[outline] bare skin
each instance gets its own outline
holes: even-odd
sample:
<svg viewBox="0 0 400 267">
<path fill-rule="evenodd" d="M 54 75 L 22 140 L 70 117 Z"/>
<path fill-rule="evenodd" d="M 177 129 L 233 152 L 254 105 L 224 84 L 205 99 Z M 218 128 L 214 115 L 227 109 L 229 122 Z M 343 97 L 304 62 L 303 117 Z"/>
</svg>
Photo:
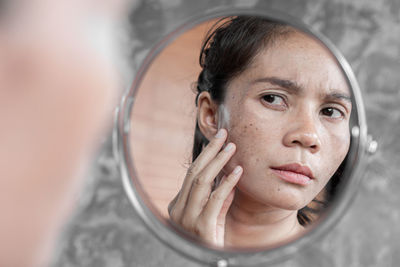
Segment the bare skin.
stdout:
<svg viewBox="0 0 400 267">
<path fill-rule="evenodd" d="M 217 149 L 210 153 L 208 145 L 200 156 L 208 164 L 198 165 L 195 160 L 196 171 L 193 176 L 190 169 L 181 191 L 170 206 L 171 219 L 175 222 L 207 243 L 220 246 L 247 247 L 274 246 L 297 237 L 304 231 L 297 218 L 298 210 L 310 203 L 323 189 L 346 156 L 350 145 L 349 122 L 351 111 L 350 91 L 345 80 L 332 55 L 322 46 L 314 40 L 296 31 L 288 37 L 265 49 L 257 55 L 251 65 L 228 83 L 224 104 L 226 108 L 224 115 L 218 114 L 219 108 L 208 92 L 202 92 L 198 99 L 198 121 L 200 130 L 211 142 L 209 146 L 216 146 L 212 136 L 218 131 L 218 125 L 223 125 L 229 132 L 226 143 L 234 143 L 237 147 L 234 154 L 226 154 L 224 160 L 215 157 Z M 220 171 L 222 175 L 230 175 L 236 166 L 241 166 L 243 170 L 240 179 L 230 182 L 224 191 L 234 187 L 234 192 L 223 194 L 227 198 L 219 199 L 219 203 L 225 203 L 216 205 L 212 196 L 223 184 L 211 193 L 213 181 Z M 286 180 L 286 178 L 296 176 L 292 171 L 281 171 L 280 167 L 291 164 L 301 166 L 309 170 L 309 174 L 301 176 L 301 183 Z M 199 210 L 212 205 L 214 217 L 197 216 Z M 212 173 L 197 168 L 213 168 L 212 177 L 202 175 Z M 196 205 L 191 199 L 193 195 L 201 194 Z M 225 114 L 227 123 L 218 122 Z M 201 193 L 198 193 L 198 184 L 202 185 Z M 224 235 L 218 234 L 223 229 Z"/>
</svg>

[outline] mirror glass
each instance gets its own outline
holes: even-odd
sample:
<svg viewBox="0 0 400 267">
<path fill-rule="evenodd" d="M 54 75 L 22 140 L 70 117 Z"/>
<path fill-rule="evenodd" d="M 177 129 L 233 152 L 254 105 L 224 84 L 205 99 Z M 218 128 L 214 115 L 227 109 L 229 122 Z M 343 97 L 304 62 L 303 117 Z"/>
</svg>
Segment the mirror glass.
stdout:
<svg viewBox="0 0 400 267">
<path fill-rule="evenodd" d="M 352 183 L 359 182 L 353 175 L 361 158 L 360 145 L 365 132 L 360 123 L 360 101 L 356 101 L 359 93 L 352 75 L 345 62 L 322 41 L 303 28 L 277 20 L 259 16 L 241 15 L 209 18 L 162 42 L 145 61 L 127 98 L 133 105 L 122 111 L 128 128 L 124 130 L 124 158 L 131 188 L 140 197 L 137 204 L 145 206 L 167 230 L 176 233 L 189 242 L 219 252 L 258 252 L 299 242 L 329 219 L 335 208 L 342 210 L 338 200 L 346 198 Z"/>
</svg>

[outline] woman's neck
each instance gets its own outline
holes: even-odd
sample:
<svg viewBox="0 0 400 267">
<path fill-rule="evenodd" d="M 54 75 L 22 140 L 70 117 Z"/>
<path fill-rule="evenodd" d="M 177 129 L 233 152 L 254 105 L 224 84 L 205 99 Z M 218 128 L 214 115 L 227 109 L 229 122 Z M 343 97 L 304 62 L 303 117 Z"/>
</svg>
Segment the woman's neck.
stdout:
<svg viewBox="0 0 400 267">
<path fill-rule="evenodd" d="M 297 211 L 285 210 L 265 205 L 250 198 L 238 190 L 236 190 L 234 199 L 228 212 L 226 217 L 225 228 L 225 245 L 236 247 L 254 247 L 275 245 L 282 242 L 289 240 L 303 231 L 304 229 L 297 220 Z"/>
</svg>

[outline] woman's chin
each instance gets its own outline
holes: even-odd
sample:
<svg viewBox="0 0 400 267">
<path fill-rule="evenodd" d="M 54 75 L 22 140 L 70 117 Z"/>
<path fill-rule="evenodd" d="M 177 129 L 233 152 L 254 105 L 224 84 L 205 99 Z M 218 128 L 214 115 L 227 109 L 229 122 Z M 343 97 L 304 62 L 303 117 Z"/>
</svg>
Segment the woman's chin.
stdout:
<svg viewBox="0 0 400 267">
<path fill-rule="evenodd" d="M 308 204 L 304 200 L 303 196 L 292 194 L 285 193 L 281 193 L 278 195 L 269 197 L 268 199 L 264 199 L 264 203 L 268 206 L 269 206 L 285 210 L 298 210 L 302 208 Z"/>
<path fill-rule="evenodd" d="M 277 187 L 276 190 L 270 190 L 258 188 L 239 187 L 239 190 L 250 200 L 263 204 L 268 207 L 272 207 L 281 209 L 286 210 L 298 210 L 306 206 L 312 199 L 308 201 L 310 198 L 304 191 L 289 185 L 290 186 L 284 187 Z"/>
</svg>

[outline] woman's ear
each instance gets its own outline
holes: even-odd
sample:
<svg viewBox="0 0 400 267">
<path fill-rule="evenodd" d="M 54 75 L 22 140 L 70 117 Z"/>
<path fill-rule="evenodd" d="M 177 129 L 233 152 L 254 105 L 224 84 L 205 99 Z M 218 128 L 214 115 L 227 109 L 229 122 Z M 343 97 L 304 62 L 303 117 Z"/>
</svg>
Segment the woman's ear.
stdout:
<svg viewBox="0 0 400 267">
<path fill-rule="evenodd" d="M 209 140 L 217 133 L 218 129 L 218 108 L 217 104 L 213 101 L 209 92 L 204 91 L 199 94 L 198 99 L 198 106 L 197 119 L 200 130 L 205 137 Z"/>
</svg>

